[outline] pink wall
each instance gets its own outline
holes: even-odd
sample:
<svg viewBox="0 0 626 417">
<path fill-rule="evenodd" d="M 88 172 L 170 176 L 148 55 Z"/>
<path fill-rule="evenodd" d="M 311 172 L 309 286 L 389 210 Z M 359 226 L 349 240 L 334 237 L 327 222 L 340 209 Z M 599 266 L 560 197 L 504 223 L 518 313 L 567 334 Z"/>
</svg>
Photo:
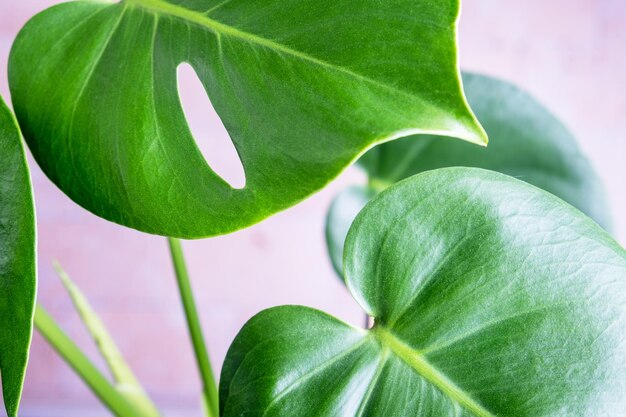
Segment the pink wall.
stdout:
<svg viewBox="0 0 626 417">
<path fill-rule="evenodd" d="M 616 234 L 622 244 L 626 243 L 626 136 L 623 125 L 626 118 L 626 5 L 623 0 L 465 0 L 461 30 L 462 66 L 512 80 L 535 94 L 571 127 L 604 180 L 615 216 Z M 199 386 L 164 239 L 135 232 L 94 217 L 68 200 L 34 167 L 33 172 L 39 224 L 39 299 L 63 326 L 93 356 L 96 352 L 51 268 L 51 260 L 58 259 L 86 293 L 114 335 L 127 359 L 158 404 L 175 416 L 200 416 L 198 396 Z M 322 309 L 356 324 L 362 321 L 358 307 L 336 279 L 326 256 L 323 235 L 324 213 L 333 195 L 345 185 L 363 180 L 359 173 L 351 169 L 313 198 L 254 227 L 232 235 L 185 244 L 205 330 L 215 365 L 220 364 L 232 339 L 246 320 L 263 308 L 283 304 L 303 304 Z M 23 416 L 92 416 L 107 415 L 84 385 L 36 334 L 26 384 L 23 405 Z M 0 92 L 7 99 L 6 62 L 11 43 L 22 24 L 34 13 L 58 2 L 49 0 L 1 0 L 0 5 Z"/>
</svg>

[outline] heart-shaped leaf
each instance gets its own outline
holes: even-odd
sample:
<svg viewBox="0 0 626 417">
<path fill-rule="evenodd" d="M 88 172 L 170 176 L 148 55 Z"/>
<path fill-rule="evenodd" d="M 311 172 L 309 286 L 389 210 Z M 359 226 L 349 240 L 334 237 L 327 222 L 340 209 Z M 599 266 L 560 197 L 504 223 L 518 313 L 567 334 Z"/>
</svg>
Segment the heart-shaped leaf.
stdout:
<svg viewBox="0 0 626 417">
<path fill-rule="evenodd" d="M 34 156 L 46 174 L 74 201 L 104 218 L 147 232 L 190 238 L 221 234 L 244 228 L 294 204 L 320 189 L 372 144 L 413 133 L 447 134 L 481 144 L 487 139 L 465 102 L 457 69 L 456 26 L 460 1 L 400 0 L 263 0 L 259 1 L 181 0 L 124 0 L 119 3 L 73 2 L 53 7 L 33 18 L 20 33 L 10 55 L 9 76 L 15 111 Z M 189 130 L 178 98 L 176 70 L 181 63 L 189 63 L 196 71 L 232 139 L 245 170 L 246 186 L 235 190 L 208 166 Z"/>
<path fill-rule="evenodd" d="M 29 173 L 19 131 L 14 117 L 0 97 L 0 371 L 4 403 L 8 416 L 12 417 L 17 416 L 28 357 L 32 331 L 32 324 L 36 291 L 35 242 L 35 222 L 33 201 Z"/>
<path fill-rule="evenodd" d="M 448 168 L 423 173 L 392 186 L 370 202 L 354 221 L 347 239 L 344 259 L 347 285 L 357 301 L 376 322 L 371 330 L 358 329 L 316 310 L 304 307 L 277 307 L 262 312 L 245 325 L 228 352 L 221 379 L 221 416 L 303 416 L 544 417 L 623 417 L 626 405 L 626 253 L 602 228 L 574 208 L 540 189 L 498 173 L 472 168 Z"/>
<path fill-rule="evenodd" d="M 343 242 L 351 222 L 359 211 L 376 192 L 398 181 L 424 171 L 445 167 L 464 166 L 484 168 L 507 174 L 537 186 L 565 200 L 591 217 L 606 229 L 610 229 L 611 220 L 603 188 L 592 166 L 579 149 L 575 139 L 565 126 L 531 96 L 509 83 L 486 76 L 464 73 L 463 78 L 468 100 L 490 137 L 489 148 L 469 146 L 460 141 L 423 135 L 406 138 L 380 145 L 366 153 L 357 163 L 366 170 L 370 180 L 369 187 L 354 187 L 341 193 L 332 204 L 327 219 L 327 242 L 330 256 L 336 270 L 341 273 L 341 261 Z"/>
</svg>

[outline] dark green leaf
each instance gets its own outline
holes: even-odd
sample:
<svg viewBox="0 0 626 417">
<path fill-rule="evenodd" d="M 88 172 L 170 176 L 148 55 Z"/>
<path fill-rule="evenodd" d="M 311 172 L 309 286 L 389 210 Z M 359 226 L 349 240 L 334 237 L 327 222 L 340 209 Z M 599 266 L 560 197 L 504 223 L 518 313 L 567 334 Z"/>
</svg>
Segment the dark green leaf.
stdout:
<svg viewBox="0 0 626 417">
<path fill-rule="evenodd" d="M 392 186 L 369 203 L 359 215 L 348 233 L 344 259 L 347 285 L 357 301 L 376 321 L 371 331 L 355 328 L 316 310 L 303 307 L 279 307 L 262 312 L 245 325 L 228 352 L 221 379 L 221 416 L 274 416 L 494 417 L 621 417 L 626 409 L 626 252 L 592 220 L 558 198 L 525 183 L 498 173 L 472 168 L 449 168 L 423 173 Z"/>
<path fill-rule="evenodd" d="M 462 93 L 457 69 L 456 24 L 459 8 L 458 0 L 431 1 L 427 0 L 284 0 L 232 1 L 210 0 L 125 0 L 120 3 L 73 2 L 56 6 L 34 17 L 19 34 L 10 56 L 9 75 L 15 110 L 33 155 L 47 175 L 76 202 L 104 218 L 147 232 L 190 238 L 220 234 L 246 227 L 292 205 L 324 186 L 368 147 L 381 141 L 416 133 L 440 133 L 483 144 L 487 138 L 469 110 Z M 189 131 L 178 97 L 176 70 L 184 61 L 193 65 L 232 139 L 245 169 L 246 186 L 235 190 L 208 166 Z"/>
<path fill-rule="evenodd" d="M 377 146 L 362 157 L 357 163 L 369 174 L 371 190 L 348 190 L 338 197 L 329 211 L 327 222 L 327 240 L 329 252 L 335 268 L 341 274 L 341 258 L 343 242 L 350 223 L 357 213 L 352 208 L 364 204 L 362 193 L 370 194 L 398 181 L 420 172 L 444 167 L 459 166 L 477 167 L 498 171 L 525 181 L 552 193 L 578 208 L 609 230 L 611 223 L 608 206 L 602 186 L 589 162 L 581 152 L 572 134 L 546 109 L 529 95 L 513 85 L 490 77 L 465 73 L 463 79 L 468 100 L 489 136 L 490 142 L 487 148 L 471 146 L 457 140 L 421 135 L 402 139 Z M 352 218 L 346 215 L 349 210 L 353 213 Z"/>
<path fill-rule="evenodd" d="M 14 117 L 0 97 L 0 372 L 2 379 L 3 397 L 7 414 L 11 417 L 17 416 L 31 340 L 33 315 L 36 291 L 35 242 L 35 222 L 33 201 L 29 173 L 19 131 Z"/>
</svg>

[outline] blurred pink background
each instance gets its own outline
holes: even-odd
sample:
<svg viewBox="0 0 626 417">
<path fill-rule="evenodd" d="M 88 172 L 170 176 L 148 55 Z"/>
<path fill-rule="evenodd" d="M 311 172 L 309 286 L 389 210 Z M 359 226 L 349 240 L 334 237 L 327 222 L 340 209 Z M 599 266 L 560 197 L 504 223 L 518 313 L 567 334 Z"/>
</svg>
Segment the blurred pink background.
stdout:
<svg viewBox="0 0 626 417">
<path fill-rule="evenodd" d="M 615 235 L 622 244 L 626 244 L 626 132 L 626 3 L 622 0 L 464 0 L 461 27 L 461 63 L 464 68 L 502 77 L 526 88 L 557 114 L 574 132 L 606 185 L 615 222 Z M 50 183 L 36 166 L 32 164 L 39 226 L 39 300 L 94 359 L 97 353 L 52 269 L 51 261 L 58 259 L 98 310 L 136 373 L 158 405 L 170 416 L 201 416 L 198 378 L 170 262 L 165 239 L 136 232 L 101 220 L 72 203 Z M 218 370 L 229 345 L 244 322 L 261 309 L 280 304 L 301 304 L 323 309 L 357 325 L 362 323 L 360 310 L 333 273 L 325 251 L 323 228 L 325 212 L 333 196 L 346 185 L 364 180 L 353 167 L 324 190 L 298 206 L 277 215 L 259 225 L 228 236 L 184 243 L 212 360 Z M 21 416 L 105 416 L 109 415 L 83 384 L 38 335 L 34 336 Z M 11 44 L 19 29 L 33 14 L 59 1 L 43 0 L 1 0 L 0 5 L 0 93 L 8 99 L 6 64 Z M 219 132 L 219 122 L 214 120 L 214 132 Z M 210 129 L 201 135 L 209 140 Z M 189 92 L 197 101 L 203 97 Z"/>
</svg>

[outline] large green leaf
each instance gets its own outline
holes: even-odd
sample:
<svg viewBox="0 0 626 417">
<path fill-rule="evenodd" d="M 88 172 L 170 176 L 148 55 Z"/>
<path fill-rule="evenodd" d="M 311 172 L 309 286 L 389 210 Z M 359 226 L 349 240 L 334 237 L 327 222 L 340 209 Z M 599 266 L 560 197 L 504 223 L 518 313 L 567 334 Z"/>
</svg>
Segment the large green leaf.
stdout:
<svg viewBox="0 0 626 417">
<path fill-rule="evenodd" d="M 30 346 L 36 289 L 35 244 L 35 222 L 33 201 L 29 173 L 19 131 L 14 117 L 0 97 L 0 374 L 2 378 L 3 397 L 7 414 L 11 417 L 17 416 Z"/>
<path fill-rule="evenodd" d="M 370 180 L 369 187 L 355 187 L 344 191 L 334 201 L 329 212 L 326 225 L 328 249 L 336 270 L 341 272 L 341 259 L 343 243 L 350 224 L 358 212 L 376 191 L 403 179 L 424 171 L 445 167 L 462 166 L 485 168 L 510 175 L 539 187 L 565 200 L 591 217 L 606 229 L 610 229 L 611 222 L 607 203 L 603 188 L 592 166 L 580 150 L 575 139 L 566 127 L 545 108 L 525 92 L 506 82 L 486 76 L 464 73 L 463 78 L 468 100 L 491 139 L 488 148 L 469 146 L 460 141 L 423 135 L 406 138 L 380 145 L 366 153 L 357 163 L 366 170 Z"/>
<path fill-rule="evenodd" d="M 366 149 L 379 142 L 414 133 L 433 133 L 453 136 L 483 144 L 487 138 L 465 103 L 457 68 L 456 29 L 459 0 L 345 0 L 125 0 L 120 3 L 73 2 L 53 7 L 33 18 L 20 33 L 12 49 L 9 68 L 10 85 L 16 112 L 29 146 L 44 172 L 73 200 L 102 217 L 147 232 L 190 238 L 227 233 L 250 225 L 297 202 L 321 188 Z M 232 139 L 245 170 L 246 186 L 235 190 L 208 166 L 190 132 L 177 94 L 177 67 L 186 61 L 193 66 Z"/>
<path fill-rule="evenodd" d="M 229 350 L 221 377 L 221 416 L 303 416 L 544 417 L 623 417 L 626 405 L 626 252 L 597 224 L 563 201 L 530 185 L 498 173 L 472 168 L 447 168 L 420 174 L 389 188 L 370 202 L 356 219 L 347 238 L 344 259 L 347 285 L 357 301 L 376 322 L 371 330 L 358 329 L 318 311 L 304 307 L 276 307 L 260 313 L 245 325 Z"/>
</svg>

